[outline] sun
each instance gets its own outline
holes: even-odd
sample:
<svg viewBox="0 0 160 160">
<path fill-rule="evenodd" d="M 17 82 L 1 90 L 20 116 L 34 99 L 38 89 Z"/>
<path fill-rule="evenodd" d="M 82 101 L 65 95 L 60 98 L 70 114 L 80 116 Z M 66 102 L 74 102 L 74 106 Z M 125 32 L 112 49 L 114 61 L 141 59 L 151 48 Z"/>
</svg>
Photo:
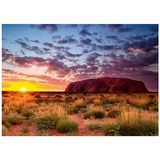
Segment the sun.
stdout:
<svg viewBox="0 0 160 160">
<path fill-rule="evenodd" d="M 23 87 L 21 88 L 20 89 L 21 92 L 26 92 L 27 90 L 27 88 L 25 87 Z"/>
</svg>

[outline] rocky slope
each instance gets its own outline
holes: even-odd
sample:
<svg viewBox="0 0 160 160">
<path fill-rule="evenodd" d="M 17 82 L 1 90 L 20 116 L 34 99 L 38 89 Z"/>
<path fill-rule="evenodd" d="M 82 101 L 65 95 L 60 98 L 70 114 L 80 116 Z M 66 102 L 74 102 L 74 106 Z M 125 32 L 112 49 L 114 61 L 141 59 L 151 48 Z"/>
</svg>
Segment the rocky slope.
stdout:
<svg viewBox="0 0 160 160">
<path fill-rule="evenodd" d="M 105 77 L 103 78 L 94 79 L 90 79 L 74 82 L 70 83 L 67 87 L 65 91 L 66 92 L 124 92 L 135 93 L 139 93 L 148 92 L 148 91 L 145 85 L 142 81 L 138 81 L 130 79 L 124 78 L 117 78 Z"/>
</svg>

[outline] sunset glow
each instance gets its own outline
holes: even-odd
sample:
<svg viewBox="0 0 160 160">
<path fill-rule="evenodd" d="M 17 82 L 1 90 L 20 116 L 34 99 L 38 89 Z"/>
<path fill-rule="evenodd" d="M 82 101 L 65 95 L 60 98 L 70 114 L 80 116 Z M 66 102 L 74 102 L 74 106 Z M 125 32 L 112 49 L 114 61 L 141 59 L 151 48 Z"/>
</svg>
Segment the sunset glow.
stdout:
<svg viewBox="0 0 160 160">
<path fill-rule="evenodd" d="M 25 92 L 27 91 L 27 88 L 26 87 L 22 87 L 21 89 L 20 87 L 20 91 Z"/>
<path fill-rule="evenodd" d="M 158 24 L 152 24 L 93 24 L 48 24 L 30 25 L 21 24 L 17 25 L 7 24 L 2 24 L 2 91 L 19 91 L 21 87 L 26 87 L 28 91 L 64 91 L 68 84 L 72 82 L 87 79 L 106 77 L 115 77 L 128 78 L 144 82 L 149 91 L 158 91 Z"/>
</svg>

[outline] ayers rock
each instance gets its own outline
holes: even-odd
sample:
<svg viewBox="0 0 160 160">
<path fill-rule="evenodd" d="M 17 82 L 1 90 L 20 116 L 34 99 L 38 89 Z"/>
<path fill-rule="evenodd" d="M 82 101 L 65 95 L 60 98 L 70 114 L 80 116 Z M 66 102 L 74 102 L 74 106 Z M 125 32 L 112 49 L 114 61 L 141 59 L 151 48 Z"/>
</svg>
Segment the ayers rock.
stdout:
<svg viewBox="0 0 160 160">
<path fill-rule="evenodd" d="M 138 93 L 149 92 L 146 87 L 144 83 L 142 81 L 138 81 L 130 79 L 124 78 L 117 78 L 105 77 L 103 78 L 94 79 L 90 79 L 79 81 L 73 82 L 69 84 L 65 90 L 65 92 L 123 92 L 134 93 Z"/>
</svg>

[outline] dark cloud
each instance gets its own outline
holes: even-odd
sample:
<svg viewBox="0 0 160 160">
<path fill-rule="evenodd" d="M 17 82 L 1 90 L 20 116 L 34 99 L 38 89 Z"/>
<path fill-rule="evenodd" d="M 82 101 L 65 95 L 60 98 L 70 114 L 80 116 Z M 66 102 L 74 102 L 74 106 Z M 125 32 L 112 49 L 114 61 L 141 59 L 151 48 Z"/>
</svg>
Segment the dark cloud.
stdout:
<svg viewBox="0 0 160 160">
<path fill-rule="evenodd" d="M 118 37 L 113 35 L 108 35 L 110 36 L 106 36 L 106 39 L 117 40 L 118 40 Z"/>
<path fill-rule="evenodd" d="M 130 53 L 125 56 L 126 55 L 117 55 L 113 53 L 109 54 L 108 53 L 108 57 L 112 60 L 108 61 L 116 66 L 118 66 L 122 68 L 122 69 L 125 68 L 135 68 L 133 69 L 138 68 L 136 69 L 140 70 L 138 69 L 146 67 L 152 64 L 158 64 L 158 52 L 154 52 L 150 53 L 142 53 L 134 54 Z"/>
<path fill-rule="evenodd" d="M 108 27 L 114 29 L 120 28 L 124 26 L 121 24 L 109 24 Z"/>
<path fill-rule="evenodd" d="M 51 53 L 51 50 L 48 48 L 43 48 L 43 51 L 47 53 Z"/>
<path fill-rule="evenodd" d="M 87 29 L 82 29 L 79 34 L 80 34 L 80 35 L 85 37 L 86 36 L 91 36 L 93 35 L 86 30 Z"/>
<path fill-rule="evenodd" d="M 73 54 L 67 51 L 63 51 L 65 52 L 67 57 L 72 57 L 70 58 L 79 57 L 83 55 L 84 54 Z"/>
<path fill-rule="evenodd" d="M 46 72 L 51 73 L 56 73 L 58 77 L 62 78 L 63 77 L 64 77 L 70 73 L 70 71 L 69 67 L 62 62 L 56 59 L 56 58 L 54 59 L 50 59 L 48 63 Z"/>
<path fill-rule="evenodd" d="M 44 43 L 42 44 L 48 47 L 53 48 L 53 44 L 51 43 L 45 42 L 47 43 Z"/>
<path fill-rule="evenodd" d="M 40 55 L 45 54 L 38 46 L 30 46 L 26 43 L 19 39 L 20 40 L 16 40 L 16 44 L 17 43 L 24 49 L 35 52 L 35 53 L 40 54 Z"/>
<path fill-rule="evenodd" d="M 56 24 L 41 24 L 39 25 L 31 25 L 31 27 L 40 29 L 41 30 L 48 30 L 52 32 L 54 32 L 58 31 L 58 28 Z"/>
<path fill-rule="evenodd" d="M 31 40 L 31 42 L 38 43 L 40 43 L 39 40 Z"/>
<path fill-rule="evenodd" d="M 12 55 L 8 49 L 6 49 L 2 48 L 2 62 L 9 60 L 13 61 L 15 56 L 13 54 Z"/>
<path fill-rule="evenodd" d="M 134 36 L 129 37 L 129 40 L 134 41 L 140 41 L 145 40 L 143 39 L 147 36 L 136 35 Z"/>
<path fill-rule="evenodd" d="M 16 65 L 18 65 L 20 67 L 26 67 L 27 68 L 33 66 L 31 65 L 35 65 L 42 66 L 46 64 L 46 63 L 45 59 L 37 57 L 29 57 L 25 56 L 23 57 L 15 57 L 14 61 Z"/>
<path fill-rule="evenodd" d="M 115 30 L 119 33 L 128 32 L 133 30 L 133 28 L 129 25 L 115 24 L 112 24 L 108 25 L 109 28 Z"/>
<path fill-rule="evenodd" d="M 97 36 L 99 34 L 96 32 L 94 32 L 93 35 Z"/>
<path fill-rule="evenodd" d="M 139 49 L 143 51 L 148 52 L 152 50 L 155 50 L 158 45 L 158 38 L 157 36 L 155 37 L 151 37 L 147 39 L 136 40 L 134 41 L 129 41 L 125 43 L 124 42 L 123 48 L 125 52 L 134 52 L 134 49 Z"/>
<path fill-rule="evenodd" d="M 22 49 L 21 51 L 21 54 L 24 55 L 25 55 L 25 53 Z"/>
<path fill-rule="evenodd" d="M 52 36 L 52 39 L 56 40 L 54 39 L 58 40 L 56 39 L 61 39 L 61 36 L 59 35 L 54 35 L 56 36 Z"/>
<path fill-rule="evenodd" d="M 57 42 L 60 44 L 77 44 L 79 42 L 75 39 L 74 39 L 70 36 L 68 37 L 67 37 Z"/>
<path fill-rule="evenodd" d="M 120 46 L 114 45 L 97 45 L 98 49 L 103 50 L 116 50 L 121 49 Z"/>
<path fill-rule="evenodd" d="M 82 45 L 91 45 L 92 40 L 88 38 L 86 39 L 81 39 L 80 41 Z"/>
<path fill-rule="evenodd" d="M 100 56 L 102 56 L 100 54 L 95 52 L 96 53 L 89 54 L 87 58 L 86 59 L 86 63 L 91 65 L 96 63 L 96 59 Z"/>
<path fill-rule="evenodd" d="M 102 43 L 102 39 L 100 38 L 95 38 L 96 42 L 101 43 Z"/>
</svg>

